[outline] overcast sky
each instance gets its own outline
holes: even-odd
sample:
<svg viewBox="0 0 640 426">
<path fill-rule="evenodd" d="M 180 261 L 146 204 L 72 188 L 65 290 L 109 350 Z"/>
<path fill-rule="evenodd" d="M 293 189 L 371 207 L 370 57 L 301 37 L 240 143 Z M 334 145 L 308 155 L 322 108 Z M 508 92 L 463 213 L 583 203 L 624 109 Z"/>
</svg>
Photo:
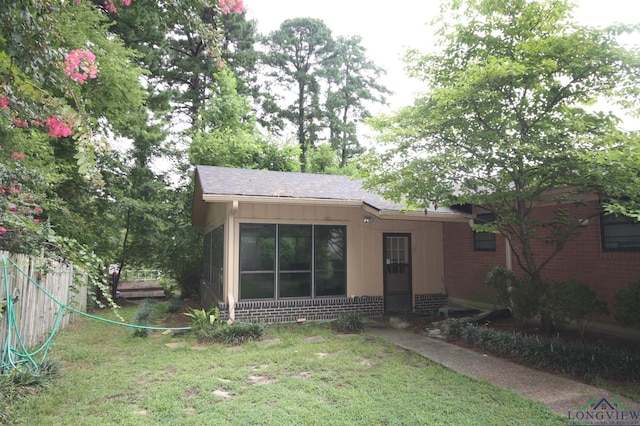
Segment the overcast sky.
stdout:
<svg viewBox="0 0 640 426">
<path fill-rule="evenodd" d="M 433 42 L 432 29 L 428 24 L 437 14 L 440 2 L 435 0 L 411 0 L 375 2 L 370 0 L 244 0 L 248 18 L 258 21 L 258 32 L 266 34 L 277 29 L 284 20 L 299 17 L 320 18 L 331 29 L 334 37 L 339 35 L 348 36 L 358 35 L 362 37 L 362 44 L 367 50 L 368 57 L 388 72 L 382 83 L 395 93 L 389 100 L 390 108 L 394 109 L 411 103 L 415 92 L 421 88 L 406 77 L 401 59 L 407 47 L 413 47 L 425 51 Z M 574 12 L 575 19 L 582 24 L 604 26 L 615 22 L 624 23 L 640 23 L 640 0 L 576 0 L 577 8 Z"/>
</svg>

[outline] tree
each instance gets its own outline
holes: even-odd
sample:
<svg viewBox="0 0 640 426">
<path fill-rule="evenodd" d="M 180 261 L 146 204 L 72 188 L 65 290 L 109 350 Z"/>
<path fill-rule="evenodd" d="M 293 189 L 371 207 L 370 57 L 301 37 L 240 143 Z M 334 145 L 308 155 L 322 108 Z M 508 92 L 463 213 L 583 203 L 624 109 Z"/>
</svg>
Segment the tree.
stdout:
<svg viewBox="0 0 640 426">
<path fill-rule="evenodd" d="M 357 125 L 371 116 L 364 103 L 371 102 L 385 103 L 384 96 L 390 91 L 377 82 L 384 71 L 367 58 L 365 48 L 360 44 L 361 38 L 357 36 L 351 37 L 340 37 L 336 39 L 335 55 L 331 60 L 328 72 L 329 76 L 329 84 L 326 102 L 326 112 L 328 116 L 330 133 L 329 140 L 333 148 L 338 154 L 340 168 L 344 167 L 349 159 L 356 155 L 361 154 L 363 150 L 358 140 Z"/>
<path fill-rule="evenodd" d="M 284 21 L 277 30 L 271 33 L 265 40 L 267 53 L 263 56 L 262 61 L 271 71 L 269 75 L 283 91 L 294 91 L 295 97 L 290 100 L 285 100 L 287 106 L 279 108 L 279 115 L 287 122 L 293 125 L 296 130 L 297 140 L 300 147 L 300 163 L 302 171 L 305 171 L 307 151 L 314 146 L 318 139 L 318 133 L 321 118 L 320 105 L 321 88 L 320 81 L 325 68 L 333 52 L 333 39 L 330 31 L 323 21 L 310 18 L 297 18 Z"/>
<path fill-rule="evenodd" d="M 201 111 L 199 120 L 191 131 L 192 142 L 188 150 L 191 164 L 198 165 L 211 165 L 244 168 L 253 168 L 288 171 L 292 171 L 293 165 L 291 159 L 299 151 L 286 148 L 281 149 L 273 143 L 264 142 L 256 126 L 256 118 L 252 111 L 247 98 L 237 93 L 236 79 L 231 69 L 223 68 L 215 76 L 216 86 L 212 88 L 213 97 L 204 105 Z"/>
<path fill-rule="evenodd" d="M 369 182 L 392 199 L 408 201 L 413 206 L 473 204 L 495 215 L 495 222 L 476 228 L 480 231 L 496 230 L 506 238 L 520 267 L 530 279 L 538 296 L 544 292 L 543 269 L 576 231 L 585 216 L 571 215 L 566 203 L 572 202 L 580 206 L 584 192 L 597 192 L 604 200 L 617 174 L 607 177 L 593 156 L 619 156 L 622 150 L 638 150 L 638 134 L 621 131 L 618 118 L 595 102 L 606 99 L 625 108 L 637 106 L 640 57 L 635 50 L 627 50 L 618 43 L 616 36 L 636 29 L 617 25 L 602 29 L 576 25 L 570 19 L 571 6 L 564 1 L 494 0 L 466 0 L 451 3 L 443 9 L 438 33 L 441 51 L 425 55 L 413 50 L 406 56 L 411 75 L 429 83 L 429 92 L 393 116 L 381 116 L 372 122 L 381 133 L 381 140 L 390 142 L 390 149 L 376 156 L 369 166 Z M 533 208 L 542 204 L 556 206 L 554 216 L 546 220 L 532 217 Z M 621 167 L 617 176 L 637 175 L 637 170 Z M 542 242 L 546 250 L 533 251 Z"/>
</svg>

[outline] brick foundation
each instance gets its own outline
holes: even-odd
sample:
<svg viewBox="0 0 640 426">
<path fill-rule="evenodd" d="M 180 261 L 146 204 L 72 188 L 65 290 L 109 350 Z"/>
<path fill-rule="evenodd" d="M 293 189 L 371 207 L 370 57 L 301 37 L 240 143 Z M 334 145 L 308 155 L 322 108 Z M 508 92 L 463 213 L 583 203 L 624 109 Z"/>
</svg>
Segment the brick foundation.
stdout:
<svg viewBox="0 0 640 426">
<path fill-rule="evenodd" d="M 417 313 L 427 313 L 432 310 L 442 308 L 448 304 L 448 299 L 446 293 L 434 293 L 432 294 L 416 294 L 414 297 L 414 311 Z"/>
<path fill-rule="evenodd" d="M 383 297 L 377 297 L 359 297 L 351 298 L 347 297 L 289 300 L 243 301 L 236 303 L 235 310 L 235 320 L 240 321 L 263 322 L 271 323 L 280 322 L 294 322 L 301 317 L 310 320 L 328 320 L 337 318 L 344 313 L 355 313 L 365 317 L 383 316 L 384 312 Z M 222 318 L 227 319 L 229 315 L 229 306 L 226 302 L 219 304 Z"/>
</svg>

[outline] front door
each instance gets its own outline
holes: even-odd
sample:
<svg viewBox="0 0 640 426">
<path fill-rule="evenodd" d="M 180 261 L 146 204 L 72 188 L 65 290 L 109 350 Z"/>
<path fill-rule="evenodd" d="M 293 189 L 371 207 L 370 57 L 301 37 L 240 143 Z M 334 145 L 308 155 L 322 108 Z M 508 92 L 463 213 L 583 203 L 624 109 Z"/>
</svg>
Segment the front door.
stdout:
<svg viewBox="0 0 640 426">
<path fill-rule="evenodd" d="M 384 234 L 383 252 L 384 270 L 384 301 L 386 314 L 411 311 L 412 309 L 411 256 L 411 238 L 410 234 Z"/>
</svg>

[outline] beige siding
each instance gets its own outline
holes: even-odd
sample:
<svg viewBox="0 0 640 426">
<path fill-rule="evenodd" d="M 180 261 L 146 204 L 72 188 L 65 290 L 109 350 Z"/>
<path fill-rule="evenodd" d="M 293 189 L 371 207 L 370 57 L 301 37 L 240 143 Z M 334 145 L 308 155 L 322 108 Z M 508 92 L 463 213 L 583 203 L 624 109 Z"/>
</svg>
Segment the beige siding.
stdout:
<svg viewBox="0 0 640 426">
<path fill-rule="evenodd" d="M 268 223 L 321 224 L 342 224 L 347 226 L 347 295 L 366 296 L 383 296 L 383 256 L 382 249 L 384 233 L 408 233 L 412 236 L 413 294 L 438 293 L 444 289 L 444 275 L 442 245 L 442 223 L 418 220 L 378 219 L 372 224 L 364 224 L 363 218 L 371 215 L 359 207 L 345 206 L 345 207 L 314 204 L 285 205 L 273 203 L 238 203 L 235 211 L 233 207 L 233 203 L 210 203 L 206 216 L 207 232 L 227 221 L 225 238 L 227 239 L 225 257 L 225 302 L 229 302 L 231 295 L 238 302 L 239 240 L 239 224 L 251 222 Z"/>
</svg>

